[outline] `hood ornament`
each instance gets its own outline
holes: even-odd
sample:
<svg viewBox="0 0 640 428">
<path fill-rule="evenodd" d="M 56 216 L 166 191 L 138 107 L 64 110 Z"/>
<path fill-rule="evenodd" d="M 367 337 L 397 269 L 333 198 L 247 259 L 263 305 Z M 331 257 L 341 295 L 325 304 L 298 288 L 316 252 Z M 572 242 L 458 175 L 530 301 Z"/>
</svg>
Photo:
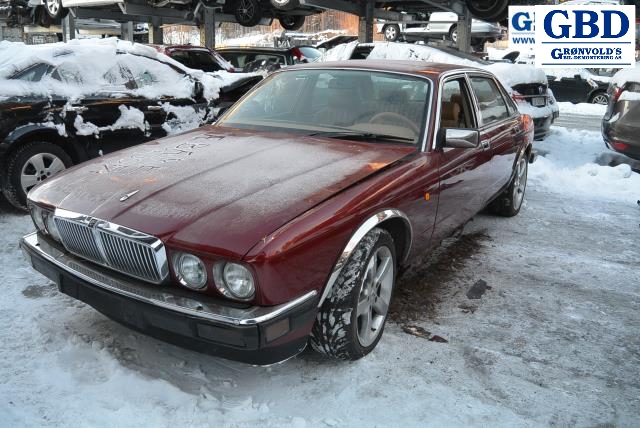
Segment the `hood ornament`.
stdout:
<svg viewBox="0 0 640 428">
<path fill-rule="evenodd" d="M 139 189 L 138 189 L 126 194 L 119 199 L 122 203 L 123 202 L 127 200 L 136 194 L 141 190 Z"/>
</svg>

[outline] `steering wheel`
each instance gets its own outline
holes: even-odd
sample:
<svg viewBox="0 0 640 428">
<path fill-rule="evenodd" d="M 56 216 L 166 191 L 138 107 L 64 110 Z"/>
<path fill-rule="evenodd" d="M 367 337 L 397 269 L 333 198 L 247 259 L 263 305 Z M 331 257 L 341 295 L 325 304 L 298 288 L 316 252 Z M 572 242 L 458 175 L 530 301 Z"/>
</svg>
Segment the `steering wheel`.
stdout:
<svg viewBox="0 0 640 428">
<path fill-rule="evenodd" d="M 400 122 L 412 130 L 417 135 L 420 131 L 417 125 L 412 121 L 406 117 L 402 115 L 392 112 L 382 112 L 373 116 L 369 121 L 369 123 L 384 123 L 389 124 L 389 122 Z"/>
</svg>

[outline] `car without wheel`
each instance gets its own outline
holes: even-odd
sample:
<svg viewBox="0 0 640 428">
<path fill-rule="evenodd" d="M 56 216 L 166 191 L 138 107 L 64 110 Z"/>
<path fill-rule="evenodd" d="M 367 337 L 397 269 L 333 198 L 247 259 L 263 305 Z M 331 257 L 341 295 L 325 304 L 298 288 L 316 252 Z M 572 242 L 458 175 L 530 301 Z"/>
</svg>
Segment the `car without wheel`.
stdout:
<svg viewBox="0 0 640 428">
<path fill-rule="evenodd" d="M 0 161 L 2 167 L 2 192 L 12 205 L 26 210 L 26 195 L 35 185 L 70 166 L 94 157 L 170 134 L 185 131 L 213 121 L 218 110 L 229 106 L 249 89 L 256 81 L 245 87 L 238 80 L 227 84 L 212 76 L 186 68 L 149 47 L 110 39 L 100 39 L 32 46 L 16 43 L 3 42 L 0 46 Z"/>
<path fill-rule="evenodd" d="M 33 267 L 57 283 L 60 291 L 86 303 L 120 323 L 167 341 L 215 355 L 254 364 L 268 364 L 290 358 L 309 344 L 324 356 L 355 360 L 372 351 L 381 338 L 399 269 L 420 260 L 423 254 L 486 207 L 500 216 L 515 216 L 522 206 L 533 139 L 533 121 L 521 113 L 494 75 L 481 69 L 406 61 L 349 61 L 298 65 L 272 73 L 230 109 L 214 125 L 124 150 L 59 174 L 28 193 L 30 209 L 37 231 L 22 238 L 22 249 Z"/>
<path fill-rule="evenodd" d="M 419 16 L 416 22 L 382 22 L 376 25 L 378 33 L 383 34 L 386 41 L 394 42 L 400 39 L 408 41 L 418 41 L 433 38 L 447 38 L 453 42 L 457 42 L 457 25 L 458 15 L 452 12 L 431 12 L 428 17 L 424 17 L 425 21 L 421 21 Z M 473 19 L 471 25 L 471 46 L 478 50 L 482 50 L 486 41 L 491 43 L 504 38 L 505 32 L 499 24 Z"/>
</svg>

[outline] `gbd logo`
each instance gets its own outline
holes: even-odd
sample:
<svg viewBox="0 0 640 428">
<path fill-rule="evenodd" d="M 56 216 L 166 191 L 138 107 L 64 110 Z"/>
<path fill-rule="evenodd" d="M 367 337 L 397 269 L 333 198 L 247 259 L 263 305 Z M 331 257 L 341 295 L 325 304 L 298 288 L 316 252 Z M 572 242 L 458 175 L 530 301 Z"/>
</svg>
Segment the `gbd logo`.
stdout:
<svg viewBox="0 0 640 428">
<path fill-rule="evenodd" d="M 617 10 L 601 10 L 597 12 L 592 10 L 560 10 L 550 10 L 544 17 L 544 31 L 549 38 L 556 39 L 618 39 L 626 35 L 629 30 L 629 19 L 625 13 Z"/>
<path fill-rule="evenodd" d="M 517 12 L 513 14 L 511 21 L 511 29 L 518 31 L 524 31 L 528 32 L 531 31 L 535 31 L 535 12 Z"/>
</svg>

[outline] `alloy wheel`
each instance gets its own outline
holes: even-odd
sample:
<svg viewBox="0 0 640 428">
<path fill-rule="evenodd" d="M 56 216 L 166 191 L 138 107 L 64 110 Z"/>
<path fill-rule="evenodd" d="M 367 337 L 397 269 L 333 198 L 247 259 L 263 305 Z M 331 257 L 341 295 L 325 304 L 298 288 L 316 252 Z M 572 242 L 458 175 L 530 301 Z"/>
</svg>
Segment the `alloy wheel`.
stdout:
<svg viewBox="0 0 640 428">
<path fill-rule="evenodd" d="M 366 267 L 361 286 L 356 310 L 357 326 L 357 336 L 361 346 L 366 347 L 373 343 L 381 333 L 387 313 L 390 302 L 394 279 L 394 263 L 392 254 L 389 248 L 385 246 L 380 246 L 370 259 Z"/>
<path fill-rule="evenodd" d="M 598 94 L 593 97 L 591 102 L 595 104 L 599 104 L 606 105 L 608 104 L 608 97 L 604 94 Z"/>
<path fill-rule="evenodd" d="M 61 159 L 50 153 L 38 153 L 27 160 L 27 161 L 22 168 L 20 180 L 21 187 L 25 194 L 39 183 L 53 175 L 67 168 Z"/>
<path fill-rule="evenodd" d="M 61 0 L 46 0 L 46 7 L 48 11 L 51 16 L 57 16 L 58 13 L 61 7 Z"/>
<path fill-rule="evenodd" d="M 518 163 L 514 184 L 513 191 L 513 198 L 514 208 L 518 209 L 522 203 L 526 186 L 528 161 L 526 156 L 522 156 Z"/>
</svg>

